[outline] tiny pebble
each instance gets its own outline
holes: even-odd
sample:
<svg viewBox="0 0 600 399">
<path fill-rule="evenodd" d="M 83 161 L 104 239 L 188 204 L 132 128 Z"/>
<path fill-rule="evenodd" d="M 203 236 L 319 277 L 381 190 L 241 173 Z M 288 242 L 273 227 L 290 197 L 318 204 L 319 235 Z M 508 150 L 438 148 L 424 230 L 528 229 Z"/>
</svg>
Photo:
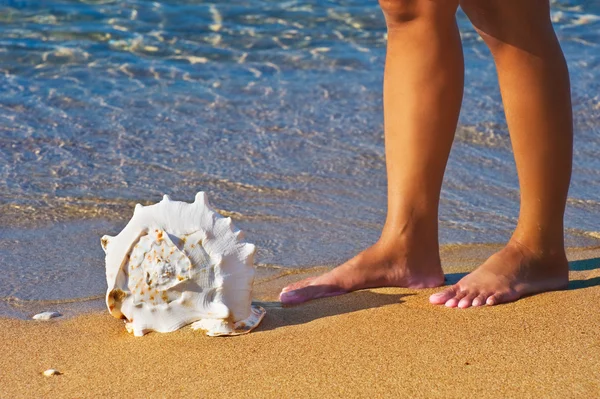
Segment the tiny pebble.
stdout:
<svg viewBox="0 0 600 399">
<path fill-rule="evenodd" d="M 41 373 L 45 376 L 48 377 L 56 375 L 61 375 L 62 373 L 55 369 L 49 369 Z"/>
<path fill-rule="evenodd" d="M 61 316 L 61 314 L 57 312 L 51 311 L 47 312 L 45 312 L 37 314 L 32 317 L 35 320 L 48 320 L 52 318 Z"/>
</svg>

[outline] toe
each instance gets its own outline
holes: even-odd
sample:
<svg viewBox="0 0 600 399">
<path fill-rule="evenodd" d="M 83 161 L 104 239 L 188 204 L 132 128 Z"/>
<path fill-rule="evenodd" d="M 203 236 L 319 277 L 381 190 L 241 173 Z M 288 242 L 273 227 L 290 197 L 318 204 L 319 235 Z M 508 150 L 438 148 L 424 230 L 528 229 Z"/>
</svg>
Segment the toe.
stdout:
<svg viewBox="0 0 600 399">
<path fill-rule="evenodd" d="M 455 293 L 454 297 L 451 298 L 446 301 L 445 304 L 446 307 L 454 308 L 458 306 L 459 303 L 462 299 L 468 295 L 468 292 L 464 291 L 457 287 L 456 286 L 454 291 Z"/>
<path fill-rule="evenodd" d="M 314 299 L 345 294 L 347 291 L 343 290 L 336 286 L 330 285 L 309 285 L 305 287 L 280 293 L 280 302 L 287 305 L 299 304 Z"/>
<path fill-rule="evenodd" d="M 458 306 L 460 308 L 467 308 L 471 306 L 472 306 L 473 300 L 476 298 L 477 294 L 468 294 L 459 301 Z"/>
<path fill-rule="evenodd" d="M 461 300 L 466 296 L 467 296 L 467 292 L 458 289 L 454 297 L 445 302 L 445 306 L 453 308 L 457 307 Z"/>
<path fill-rule="evenodd" d="M 455 297 L 457 293 L 457 288 L 454 286 L 450 287 L 449 287 L 442 291 L 438 293 L 436 293 L 430 296 L 430 303 L 435 304 L 440 304 L 438 305 L 444 304 L 450 299 Z"/>
<path fill-rule="evenodd" d="M 300 291 L 304 289 L 298 289 L 300 290 L 296 290 L 282 291 L 280 294 L 279 299 L 282 304 L 285 304 L 289 305 L 302 303 L 308 300 L 310 300 L 303 295 L 302 295 Z"/>
<path fill-rule="evenodd" d="M 481 306 L 486 303 L 487 295 L 483 294 L 481 294 L 479 295 L 473 299 L 472 304 L 472 306 L 476 307 Z"/>
<path fill-rule="evenodd" d="M 499 293 L 496 293 L 487 298 L 486 303 L 487 305 L 491 306 L 514 301 L 518 299 L 518 295 L 512 292 L 503 292 Z"/>
<path fill-rule="evenodd" d="M 311 282 L 317 278 L 315 277 L 310 277 L 305 279 L 304 279 L 291 284 L 287 286 L 282 289 L 282 293 L 295 290 L 306 287 L 306 286 L 310 285 Z"/>
<path fill-rule="evenodd" d="M 498 294 L 494 294 L 487 298 L 486 303 L 487 305 L 492 306 L 498 304 L 498 299 L 499 295 Z"/>
<path fill-rule="evenodd" d="M 458 299 L 454 297 L 445 302 L 445 306 L 450 308 L 454 308 L 457 307 L 458 303 L 459 303 L 459 299 Z"/>
</svg>

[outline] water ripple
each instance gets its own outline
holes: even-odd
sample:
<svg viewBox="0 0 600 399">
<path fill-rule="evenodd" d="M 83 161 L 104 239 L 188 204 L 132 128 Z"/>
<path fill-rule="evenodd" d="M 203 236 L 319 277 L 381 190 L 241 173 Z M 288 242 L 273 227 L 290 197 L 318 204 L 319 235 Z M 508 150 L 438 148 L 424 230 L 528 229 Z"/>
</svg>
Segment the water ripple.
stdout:
<svg viewBox="0 0 600 399">
<path fill-rule="evenodd" d="M 64 277 L 78 266 L 93 279 L 102 273 L 90 267 L 103 259 L 96 234 L 115 233 L 129 217 L 134 204 L 158 201 L 165 192 L 179 200 L 191 200 L 197 190 L 209 191 L 212 202 L 237 221 L 259 247 L 258 262 L 282 267 L 336 263 L 376 240 L 385 215 L 386 193 L 381 95 L 386 36 L 383 18 L 375 0 L 301 1 L 248 0 L 227 2 L 119 0 L 9 0 L 0 4 L 0 237 L 2 268 L 16 263 L 35 269 L 37 262 L 49 262 L 44 272 Z M 440 213 L 442 242 L 502 242 L 509 237 L 518 216 L 518 184 L 494 68 L 489 53 L 462 13 L 458 15 L 467 68 L 464 106 L 444 185 Z M 600 153 L 600 52 L 600 3 L 571 0 L 553 2 L 552 17 L 571 69 L 576 133 L 574 174 L 566 220 L 568 245 L 598 244 Z M 38 248 L 32 255 L 26 245 L 56 252 L 43 234 L 59 233 L 66 244 L 71 236 L 81 247 L 63 264 L 46 260 Z M 36 271 L 35 283 L 18 284 L 20 273 L 10 268 L 0 286 L 0 297 L 32 298 L 45 276 Z M 77 292 L 83 296 L 97 294 L 98 287 L 86 284 Z M 53 277 L 45 282 L 60 292 L 64 283 Z M 10 241 L 14 235 L 22 235 L 21 245 Z"/>
</svg>

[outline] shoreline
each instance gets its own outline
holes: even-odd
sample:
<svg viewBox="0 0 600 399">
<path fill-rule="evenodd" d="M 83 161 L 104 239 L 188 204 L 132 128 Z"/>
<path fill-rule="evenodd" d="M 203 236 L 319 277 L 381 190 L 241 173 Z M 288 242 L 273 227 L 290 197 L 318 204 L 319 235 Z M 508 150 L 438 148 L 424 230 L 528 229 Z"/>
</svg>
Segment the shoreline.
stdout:
<svg viewBox="0 0 600 399">
<path fill-rule="evenodd" d="M 95 310 L 73 317 L 57 318 L 46 322 L 0 317 L 0 383 L 7 397 L 47 397 L 116 396 L 126 392 L 133 397 L 223 397 L 231 395 L 253 397 L 348 397 L 404 395 L 419 398 L 471 396 L 487 397 L 592 397 L 600 391 L 600 314 L 595 308 L 600 301 L 600 248 L 569 250 L 571 284 L 567 290 L 544 293 L 503 305 L 462 310 L 430 305 L 426 298 L 437 289 L 414 290 L 397 288 L 371 289 L 291 307 L 281 307 L 275 293 L 288 282 L 323 271 L 318 268 L 259 281 L 255 284 L 255 296 L 268 310 L 261 325 L 249 335 L 221 338 L 208 337 L 188 326 L 169 334 L 151 333 L 138 339 L 126 332 L 122 321 L 111 317 L 106 310 Z M 442 249 L 442 260 L 450 282 L 473 267 L 496 246 Z M 46 378 L 40 373 L 52 367 L 63 374 Z"/>
<path fill-rule="evenodd" d="M 105 310 L 105 293 L 88 297 L 41 300 L 26 300 L 8 297 L 0 299 L 0 319 L 10 319 L 29 320 L 34 314 L 46 311 L 58 311 L 64 316 L 62 319 L 79 316 L 87 313 Z M 267 264 L 256 264 L 256 273 L 254 285 L 254 300 L 259 302 L 278 301 L 278 295 L 282 287 L 296 280 L 321 274 L 331 269 L 337 265 L 296 267 L 292 268 Z M 440 254 L 444 271 L 447 276 L 447 285 L 456 282 L 462 273 L 468 273 L 494 252 L 501 248 L 503 244 L 444 244 L 440 246 Z M 600 246 L 567 248 L 567 254 L 570 262 L 584 259 L 600 257 Z"/>
</svg>

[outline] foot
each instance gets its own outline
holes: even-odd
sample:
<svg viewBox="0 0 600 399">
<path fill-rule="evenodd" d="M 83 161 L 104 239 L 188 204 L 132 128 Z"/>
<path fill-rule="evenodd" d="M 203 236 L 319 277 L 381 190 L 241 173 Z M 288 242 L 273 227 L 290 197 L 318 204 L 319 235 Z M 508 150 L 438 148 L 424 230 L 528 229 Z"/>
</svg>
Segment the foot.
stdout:
<svg viewBox="0 0 600 399">
<path fill-rule="evenodd" d="M 468 308 L 472 306 L 493 305 L 515 301 L 524 296 L 549 291 L 564 289 L 568 284 L 568 264 L 564 249 L 543 252 L 531 250 L 523 245 L 516 241 L 511 241 L 506 247 L 492 256 L 474 271 L 463 278 L 456 284 L 430 297 L 430 302 L 434 304 L 444 304 L 448 307 Z"/>
<path fill-rule="evenodd" d="M 381 239 L 379 242 L 333 270 L 320 276 L 305 279 L 285 287 L 280 294 L 280 301 L 284 304 L 296 304 L 319 298 L 334 296 L 366 288 L 386 287 L 429 288 L 439 286 L 443 284 L 444 279 L 436 244 L 432 244 L 436 250 L 431 250 L 431 246 L 425 246 L 422 241 L 414 241 L 416 245 L 401 244 L 397 242 L 391 243 Z"/>
</svg>

